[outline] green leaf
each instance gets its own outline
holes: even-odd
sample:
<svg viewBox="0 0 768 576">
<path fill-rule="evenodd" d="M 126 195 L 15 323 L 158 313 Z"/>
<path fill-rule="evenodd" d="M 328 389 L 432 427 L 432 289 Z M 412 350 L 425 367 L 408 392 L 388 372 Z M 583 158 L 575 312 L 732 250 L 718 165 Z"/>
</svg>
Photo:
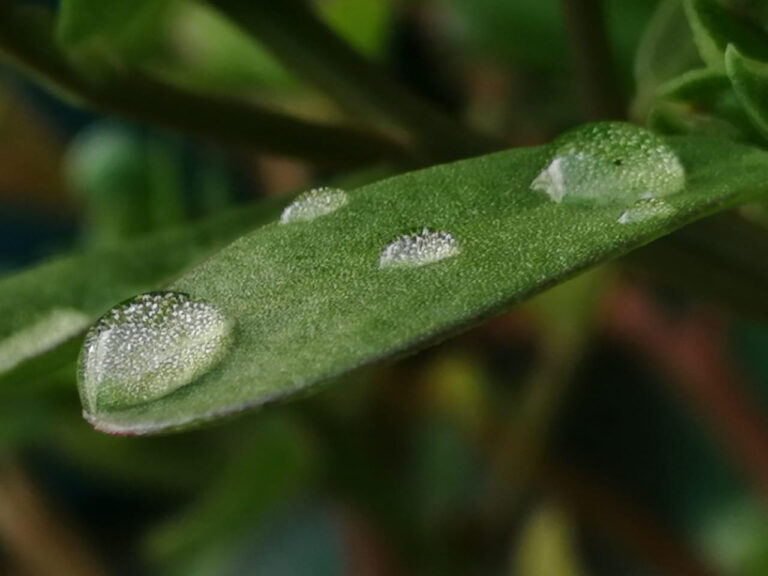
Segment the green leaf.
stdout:
<svg viewBox="0 0 768 576">
<path fill-rule="evenodd" d="M 163 22 L 162 14 L 173 3 L 166 0 L 133 0 L 129 2 L 118 0 L 62 0 L 60 4 L 57 28 L 57 39 L 65 48 L 80 48 L 91 43 L 101 43 L 124 52 L 143 51 L 157 35 L 158 30 Z"/>
<path fill-rule="evenodd" d="M 525 64 L 548 67 L 562 64 L 562 60 L 556 56 L 566 49 L 562 26 L 562 9 L 560 0 L 524 0 L 513 2 L 499 2 L 495 0 L 440 0 L 441 8 L 449 12 L 448 25 L 452 25 L 464 48 L 501 61 L 515 60 Z"/>
<path fill-rule="evenodd" d="M 658 96 L 668 101 L 683 102 L 685 106 L 677 107 L 667 107 L 667 112 L 677 113 L 679 124 L 689 127 L 682 133 L 694 133 L 716 135 L 755 142 L 761 144 L 762 140 L 744 110 L 735 92 L 727 75 L 711 69 L 699 69 L 687 72 L 663 84 L 658 91 Z M 664 104 L 660 103 L 654 111 L 655 116 Z"/>
<path fill-rule="evenodd" d="M 277 3 L 267 0 L 209 0 L 210 4 L 236 22 L 266 46 L 279 60 L 300 77 L 319 88 L 347 109 L 367 117 L 382 117 L 407 131 L 420 144 L 427 155 L 434 160 L 454 159 L 487 152 L 499 148 L 499 143 L 466 128 L 400 84 L 391 80 L 388 75 L 370 63 L 340 38 L 302 0 L 287 0 Z"/>
<path fill-rule="evenodd" d="M 327 0 L 317 5 L 321 15 L 339 36 L 343 38 L 358 50 L 370 56 L 380 55 L 387 42 L 392 19 L 396 8 L 390 0 L 369 0 L 363 3 L 356 0 Z"/>
<path fill-rule="evenodd" d="M 655 98 L 657 89 L 661 84 L 698 65 L 699 57 L 690 32 L 682 0 L 662 0 L 650 20 L 640 40 L 635 57 L 634 74 L 637 93 L 633 105 L 633 116 L 641 120 L 645 119 Z"/>
<path fill-rule="evenodd" d="M 705 63 L 716 70 L 725 71 L 724 57 L 726 48 L 731 42 L 742 52 L 754 58 L 768 59 L 768 34 L 754 19 L 740 13 L 736 10 L 725 6 L 717 0 L 686 0 L 686 12 L 701 56 Z"/>
<path fill-rule="evenodd" d="M 693 110 L 691 106 L 684 104 L 662 102 L 655 106 L 649 114 L 647 123 L 650 128 L 659 133 L 669 135 L 689 135 L 725 138 L 741 141 L 750 141 L 750 134 L 729 120 Z"/>
<path fill-rule="evenodd" d="M 721 96 L 723 92 L 730 90 L 731 86 L 726 74 L 714 70 L 706 68 L 688 71 L 662 84 L 658 90 L 658 95 L 664 98 L 687 101 L 694 101 L 711 100 Z"/>
<path fill-rule="evenodd" d="M 147 543 L 150 554 L 158 563 L 164 565 L 181 564 L 185 568 L 178 573 L 189 574 L 202 556 L 219 547 L 226 547 L 267 524 L 278 513 L 301 497 L 316 478 L 319 466 L 316 447 L 307 431 L 291 417 L 275 415 L 260 420 L 244 430 L 240 429 L 240 443 L 229 447 L 228 460 L 216 470 L 216 475 L 199 498 L 177 516 L 155 528 L 150 534 Z"/>
<path fill-rule="evenodd" d="M 226 213 L 187 227 L 155 234 L 121 245 L 107 247 L 57 259 L 4 279 L 0 284 L 0 381 L 30 379 L 75 357 L 83 331 L 102 313 L 116 303 L 138 292 L 157 288 L 170 281 L 181 272 L 275 214 L 284 201 Z"/>
<path fill-rule="evenodd" d="M 186 84 L 218 92 L 247 89 L 257 86 L 268 93 L 275 93 L 283 97 L 288 93 L 300 92 L 306 96 L 307 89 L 267 51 L 263 45 L 245 32 L 234 22 L 224 17 L 206 3 L 187 1 L 177 3 L 169 23 L 169 39 L 170 51 L 160 51 L 161 59 L 155 58 L 152 63 L 153 69 Z M 320 3 L 317 8 L 337 33 L 366 54 L 380 55 L 385 44 L 392 8 L 388 0 L 371 0 L 364 2 L 353 0 L 333 0 Z"/>
<path fill-rule="evenodd" d="M 160 66 L 160 71 L 188 84 L 218 91 L 235 90 L 256 86 L 280 92 L 297 89 L 301 84 L 283 67 L 255 40 L 240 29 L 236 24 L 223 16 L 205 3 L 183 2 L 177 6 L 169 27 L 173 58 L 166 69 Z"/>
<path fill-rule="evenodd" d="M 550 148 L 518 149 L 407 174 L 366 186 L 352 193 L 348 204 L 331 215 L 310 222 L 272 223 L 242 238 L 174 283 L 170 287 L 215 306 L 235 323 L 234 345 L 219 364 L 192 384 L 153 402 L 88 414 L 95 427 L 107 432 L 135 434 L 181 428 L 309 390 L 313 385 L 369 363 L 423 347 L 570 277 L 595 264 L 623 254 L 692 221 L 768 191 L 768 153 L 726 141 L 682 137 L 670 141 L 688 172 L 686 189 L 667 198 L 673 213 L 627 226 L 616 223 L 622 209 L 612 206 L 557 204 L 529 188 L 533 180 L 552 158 Z M 438 264 L 412 269 L 378 269 L 380 252 L 390 241 L 426 227 L 451 232 L 460 246 L 460 255 Z"/>
<path fill-rule="evenodd" d="M 742 106 L 752 121 L 754 125 L 764 137 L 768 138 L 768 64 L 745 57 L 735 46 L 731 45 L 726 52 L 726 66 L 727 72 Z"/>
</svg>

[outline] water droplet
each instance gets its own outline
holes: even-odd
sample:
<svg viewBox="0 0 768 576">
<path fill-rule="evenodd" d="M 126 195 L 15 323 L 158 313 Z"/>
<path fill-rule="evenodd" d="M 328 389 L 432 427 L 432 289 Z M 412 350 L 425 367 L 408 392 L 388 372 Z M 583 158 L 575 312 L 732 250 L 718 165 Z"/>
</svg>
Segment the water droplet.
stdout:
<svg viewBox="0 0 768 576">
<path fill-rule="evenodd" d="M 545 192 L 555 203 L 565 201 L 628 205 L 648 195 L 658 198 L 679 192 L 685 186 L 685 171 L 674 151 L 659 137 L 647 130 L 633 125 L 615 122 L 606 122 L 591 125 L 568 132 L 553 142 L 554 154 L 550 162 L 532 182 L 531 189 Z"/>
<path fill-rule="evenodd" d="M 87 412 L 94 413 L 104 407 L 124 407 L 154 400 L 167 395 L 190 383 L 210 370 L 222 359 L 231 342 L 232 324 L 218 309 L 209 303 L 191 299 L 187 294 L 172 292 L 154 292 L 138 296 L 117 306 L 105 314 L 88 332 L 80 357 L 79 382 L 83 402 Z"/>
<path fill-rule="evenodd" d="M 311 190 L 300 195 L 288 206 L 283 210 L 280 221 L 283 224 L 294 222 L 309 221 L 313 220 L 318 217 L 326 215 L 331 213 L 343 206 L 348 202 L 348 197 L 345 191 L 337 188 L 322 187 Z"/>
<path fill-rule="evenodd" d="M 55 308 L 29 325 L 0 341 L 0 372 L 8 371 L 27 359 L 50 350 L 86 329 L 92 321 L 88 316 L 77 310 L 66 308 Z"/>
<path fill-rule="evenodd" d="M 637 202 L 621 214 L 617 221 L 621 224 L 630 224 L 660 218 L 672 216 L 676 213 L 676 209 L 663 200 L 651 197 L 647 197 Z"/>
<path fill-rule="evenodd" d="M 380 255 L 379 268 L 418 267 L 437 262 L 456 256 L 459 252 L 459 247 L 455 238 L 448 232 L 431 230 L 425 227 L 420 233 L 401 236 L 386 246 Z"/>
</svg>

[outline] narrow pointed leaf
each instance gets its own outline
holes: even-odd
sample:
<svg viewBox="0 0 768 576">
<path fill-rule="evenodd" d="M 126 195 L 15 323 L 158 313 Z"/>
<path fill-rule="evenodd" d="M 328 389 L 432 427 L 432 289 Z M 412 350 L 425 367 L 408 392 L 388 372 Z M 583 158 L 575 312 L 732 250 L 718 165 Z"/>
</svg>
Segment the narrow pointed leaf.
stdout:
<svg viewBox="0 0 768 576">
<path fill-rule="evenodd" d="M 112 433 L 139 434 L 178 429 L 306 391 L 320 382 L 374 361 L 415 350 L 492 315 L 589 267 L 647 243 L 691 221 L 768 192 L 768 153 L 726 141 L 700 138 L 679 138 L 669 140 L 687 171 L 686 189 L 667 198 L 671 211 L 627 226 L 617 222 L 623 208 L 609 205 L 557 204 L 529 186 L 551 159 L 550 148 L 517 149 L 406 174 L 363 187 L 351 193 L 347 205 L 312 221 L 273 222 L 236 242 L 175 282 L 171 288 L 214 306 L 234 323 L 233 342 L 220 363 L 180 389 L 148 403 L 100 408 L 86 415 L 96 428 Z M 382 249 L 401 235 L 420 231 L 425 227 L 451 233 L 460 252 L 452 258 L 417 268 L 379 268 Z"/>
<path fill-rule="evenodd" d="M 753 60 L 744 56 L 733 46 L 729 46 L 726 53 L 726 62 L 727 72 L 742 106 L 752 121 L 754 125 L 764 137 L 768 138 L 768 63 Z"/>
<path fill-rule="evenodd" d="M 687 16 L 702 58 L 709 67 L 721 71 L 725 71 L 724 54 L 728 45 L 733 44 L 750 57 L 768 59 L 768 33 L 754 19 L 740 13 L 736 10 L 725 6 L 717 0 L 685 0 Z"/>
<path fill-rule="evenodd" d="M 706 68 L 688 71 L 662 84 L 658 90 L 658 95 L 664 98 L 693 102 L 710 100 L 720 97 L 723 92 L 730 90 L 731 86 L 728 77 L 724 73 L 710 69 Z"/>
<path fill-rule="evenodd" d="M 57 36 L 60 42 L 68 47 L 75 47 L 97 38 L 107 42 L 126 39 L 131 35 L 141 34 L 141 26 L 151 26 L 168 3 L 155 0 L 135 0 L 129 3 L 113 0 L 61 0 L 57 25 Z"/>
<path fill-rule="evenodd" d="M 108 308 L 139 291 L 155 289 L 172 280 L 185 270 L 276 213 L 280 206 L 273 204 L 229 212 L 187 227 L 155 234 L 118 246 L 89 251 L 56 259 L 9 277 L 0 279 L 0 382 L 34 377 L 76 357 L 80 339 L 86 328 Z"/>
<path fill-rule="evenodd" d="M 724 73 L 710 69 L 700 69 L 687 72 L 663 84 L 657 94 L 667 102 L 659 103 L 658 109 L 668 102 L 680 102 L 686 104 L 678 108 L 678 122 L 685 127 L 687 123 L 690 127 L 686 132 L 721 136 L 761 143 L 762 139 L 745 112 L 728 76 Z M 675 107 L 671 106 L 667 110 L 674 111 Z"/>
<path fill-rule="evenodd" d="M 682 0 L 660 0 L 643 33 L 637 48 L 634 64 L 634 74 L 636 93 L 633 105 L 633 114 L 635 118 L 645 119 L 656 96 L 656 90 L 661 84 L 698 65 L 700 60 L 687 20 Z"/>
</svg>

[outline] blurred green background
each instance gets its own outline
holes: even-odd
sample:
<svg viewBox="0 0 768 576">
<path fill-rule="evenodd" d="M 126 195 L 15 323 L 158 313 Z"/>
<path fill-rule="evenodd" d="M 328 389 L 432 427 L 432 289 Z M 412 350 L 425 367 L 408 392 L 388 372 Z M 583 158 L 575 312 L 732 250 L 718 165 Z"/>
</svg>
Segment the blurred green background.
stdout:
<svg viewBox="0 0 768 576">
<path fill-rule="evenodd" d="M 768 446 L 764 429 L 768 386 L 768 332 L 764 324 L 653 282 L 641 274 L 613 264 L 586 274 L 446 343 L 409 358 L 359 371 L 313 396 L 196 431 L 156 438 L 111 438 L 92 431 L 81 417 L 72 368 L 35 383 L 0 387 L 0 573 L 12 575 L 400 575 L 505 574 L 525 576 L 768 574 Z M 157 230 L 177 227 L 219 212 L 331 182 L 352 186 L 392 173 L 389 165 L 353 169 L 315 164 L 192 138 L 69 106 L 0 61 L 0 272 L 7 274 L 71 249 L 116 245 Z M 436 106 L 513 145 L 541 144 L 568 128 L 602 115 L 580 73 L 580 49 L 560 0 L 316 0 L 321 18 L 351 45 Z M 70 29 L 83 37 L 83 62 L 106 50 L 132 66 L 191 90 L 232 96 L 310 119 L 333 120 L 344 116 L 329 98 L 291 73 L 255 41 L 204 3 L 183 0 L 161 3 L 139 2 L 105 17 L 101 35 Z M 621 109 L 636 122 L 648 120 L 657 84 L 696 64 L 697 58 L 677 0 L 606 0 L 603 7 Z M 17 2 L 33 9 L 56 8 L 56 2 Z M 649 29 L 654 18 L 673 30 Z"/>
</svg>

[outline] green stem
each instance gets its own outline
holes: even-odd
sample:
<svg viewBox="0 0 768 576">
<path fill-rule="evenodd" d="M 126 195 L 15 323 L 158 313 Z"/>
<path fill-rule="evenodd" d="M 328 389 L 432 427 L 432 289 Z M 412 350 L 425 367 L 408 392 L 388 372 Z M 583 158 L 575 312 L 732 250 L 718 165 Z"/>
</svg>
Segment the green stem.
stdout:
<svg viewBox="0 0 768 576">
<path fill-rule="evenodd" d="M 498 149 L 500 144 L 470 131 L 436 109 L 403 86 L 393 81 L 382 71 L 362 57 L 329 29 L 299 0 L 287 0 L 279 3 L 272 0 L 208 0 L 211 4 L 251 33 L 291 69 L 326 92 L 340 104 L 357 113 L 382 115 L 410 133 L 431 159 L 444 160 L 474 155 Z"/>
<path fill-rule="evenodd" d="M 0 54 L 41 82 L 76 103 L 93 109 L 163 126 L 181 132 L 230 144 L 254 147 L 267 153 L 290 156 L 323 163 L 347 165 L 363 164 L 380 161 L 403 161 L 408 155 L 403 146 L 390 138 L 351 127 L 333 126 L 302 120 L 237 100 L 196 94 L 136 73 L 113 74 L 95 79 L 83 76 L 56 47 L 52 39 L 50 23 L 23 17 L 20 11 L 13 9 L 7 2 L 0 0 Z"/>
</svg>

